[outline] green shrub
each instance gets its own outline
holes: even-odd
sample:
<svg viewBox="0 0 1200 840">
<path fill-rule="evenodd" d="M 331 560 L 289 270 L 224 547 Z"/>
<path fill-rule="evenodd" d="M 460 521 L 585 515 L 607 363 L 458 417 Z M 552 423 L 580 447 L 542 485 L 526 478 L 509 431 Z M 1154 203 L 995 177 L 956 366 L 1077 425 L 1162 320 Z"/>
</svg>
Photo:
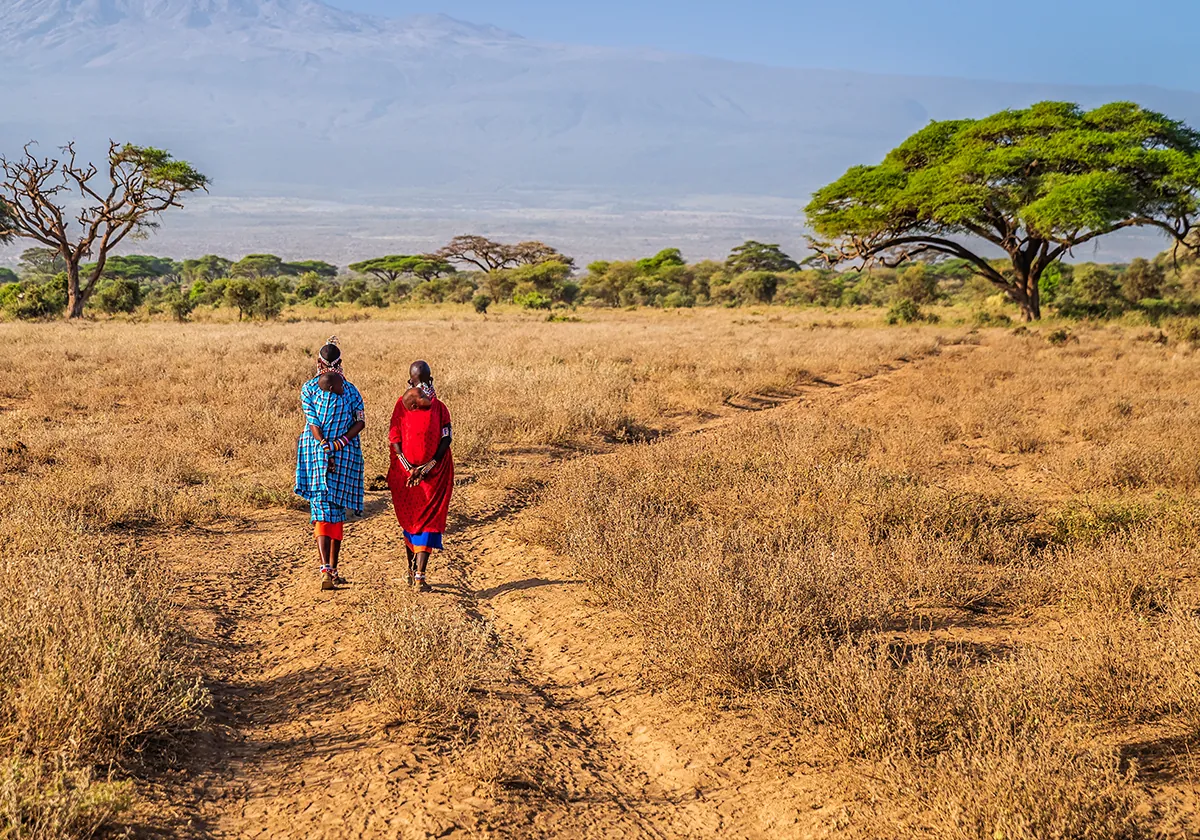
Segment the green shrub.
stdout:
<svg viewBox="0 0 1200 840">
<path fill-rule="evenodd" d="M 513 302 L 525 309 L 549 309 L 552 303 L 551 299 L 542 293 L 535 290 L 525 290 L 514 294 L 513 298 Z"/>
<path fill-rule="evenodd" d="M 254 308 L 256 314 L 266 320 L 276 319 L 282 311 L 284 300 L 284 294 L 281 282 L 278 277 L 263 277 L 254 282 L 254 288 L 257 295 Z"/>
<path fill-rule="evenodd" d="M 135 279 L 117 278 L 106 282 L 98 289 L 93 299 L 93 303 L 105 313 L 111 315 L 121 313 L 133 313 L 142 302 L 144 298 L 144 292 L 139 282 Z"/>
<path fill-rule="evenodd" d="M 910 298 L 905 297 L 897 300 L 890 307 L 887 314 L 887 323 L 893 325 L 900 323 L 910 324 L 923 320 L 924 316 L 917 302 Z"/>
<path fill-rule="evenodd" d="M 387 308 L 388 302 L 384 297 L 382 291 L 376 287 L 368 291 L 359 299 L 359 303 L 364 306 L 379 308 Z"/>
<path fill-rule="evenodd" d="M 772 302 L 779 287 L 779 276 L 773 272 L 759 271 L 750 271 L 739 275 L 735 282 L 740 289 L 743 302 L 754 302 L 768 304 Z"/>
<path fill-rule="evenodd" d="M 1163 329 L 1173 341 L 1193 344 L 1200 343 L 1200 320 L 1189 318 L 1173 318 L 1163 322 Z"/>
<path fill-rule="evenodd" d="M 62 313 L 66 305 L 65 282 L 60 292 L 56 280 L 43 283 L 13 283 L 0 286 L 0 309 L 13 317 L 24 320 L 33 320 L 54 317 Z"/>
<path fill-rule="evenodd" d="M 184 296 L 178 287 L 173 287 L 164 297 L 164 302 L 176 321 L 182 323 L 188 321 L 190 316 L 196 305 L 190 296 Z"/>
</svg>

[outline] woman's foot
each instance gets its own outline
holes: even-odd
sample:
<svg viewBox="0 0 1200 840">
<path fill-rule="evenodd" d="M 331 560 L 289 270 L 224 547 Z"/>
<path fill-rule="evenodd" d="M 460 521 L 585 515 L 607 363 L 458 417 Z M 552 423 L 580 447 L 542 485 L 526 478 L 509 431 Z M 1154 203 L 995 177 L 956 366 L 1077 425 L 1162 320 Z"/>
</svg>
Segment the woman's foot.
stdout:
<svg viewBox="0 0 1200 840">
<path fill-rule="evenodd" d="M 335 589 L 336 585 L 335 576 L 332 567 L 321 567 L 321 587 L 322 591 L 327 591 Z"/>
<path fill-rule="evenodd" d="M 433 588 L 426 582 L 425 575 L 422 573 L 418 572 L 414 574 L 414 578 L 418 592 L 429 592 Z"/>
</svg>

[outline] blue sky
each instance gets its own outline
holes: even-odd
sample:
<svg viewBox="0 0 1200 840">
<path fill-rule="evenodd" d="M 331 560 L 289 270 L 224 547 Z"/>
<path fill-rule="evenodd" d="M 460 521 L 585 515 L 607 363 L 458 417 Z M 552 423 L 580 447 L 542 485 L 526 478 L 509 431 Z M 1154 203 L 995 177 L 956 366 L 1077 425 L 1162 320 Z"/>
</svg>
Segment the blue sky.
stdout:
<svg viewBox="0 0 1200 840">
<path fill-rule="evenodd" d="M 391 16 L 437 11 L 475 23 L 491 23 L 533 39 L 603 45 L 642 46 L 786 66 L 850 68 L 889 73 L 907 73 L 1024 81 L 1111 84 L 1148 84 L 1200 90 L 1200 61 L 1196 61 L 1200 16 L 1189 8 L 1196 0 L 1151 5 L 1128 0 L 815 0 L 715 2 L 711 0 L 490 0 L 326 0 L 344 8 Z"/>
</svg>

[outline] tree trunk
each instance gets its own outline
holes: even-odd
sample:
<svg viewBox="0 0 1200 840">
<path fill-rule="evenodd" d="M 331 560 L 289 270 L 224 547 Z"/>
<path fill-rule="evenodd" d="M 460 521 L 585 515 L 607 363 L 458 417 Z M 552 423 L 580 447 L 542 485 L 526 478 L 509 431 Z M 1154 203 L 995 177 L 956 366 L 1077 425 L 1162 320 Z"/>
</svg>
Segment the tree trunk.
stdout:
<svg viewBox="0 0 1200 840">
<path fill-rule="evenodd" d="M 68 289 L 68 300 L 67 315 L 68 319 L 77 319 L 83 317 L 85 300 L 81 292 L 78 263 L 67 260 Z"/>
<path fill-rule="evenodd" d="M 1040 305 L 1040 291 L 1037 278 L 1028 276 L 1023 279 L 1018 279 L 1016 284 L 1008 287 L 1009 296 L 1020 308 L 1022 321 L 1028 322 L 1039 320 L 1041 316 Z"/>
<path fill-rule="evenodd" d="M 1025 281 L 1026 302 L 1022 307 L 1022 314 L 1025 321 L 1031 321 L 1040 320 L 1041 316 L 1040 303 L 1040 273 L 1031 272 Z"/>
</svg>

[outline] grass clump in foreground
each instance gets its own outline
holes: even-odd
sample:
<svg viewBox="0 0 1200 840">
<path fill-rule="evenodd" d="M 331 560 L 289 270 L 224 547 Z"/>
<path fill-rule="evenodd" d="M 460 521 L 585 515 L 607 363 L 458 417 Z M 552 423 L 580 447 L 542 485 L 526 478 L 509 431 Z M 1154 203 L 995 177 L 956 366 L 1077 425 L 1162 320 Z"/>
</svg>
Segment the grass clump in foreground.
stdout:
<svg viewBox="0 0 1200 840">
<path fill-rule="evenodd" d="M 537 510 L 549 543 L 572 558 L 582 576 L 633 617 L 645 639 L 645 656 L 662 678 L 707 695 L 764 702 L 783 726 L 816 730 L 847 763 L 868 762 L 916 829 L 946 838 L 1129 838 L 1153 832 L 1152 790 L 1142 786 L 1121 745 L 1139 742 L 1134 726 L 1151 725 L 1189 741 L 1197 730 L 1200 689 L 1200 628 L 1186 582 L 1196 574 L 1195 508 L 1185 493 L 1195 486 L 1195 415 L 1178 407 L 1197 398 L 1197 359 L 1110 333 L 1083 335 L 1078 345 L 1032 349 L 1019 337 L 992 336 L 969 360 L 940 357 L 855 397 L 738 420 L 713 434 L 630 448 L 609 459 L 565 466 Z M 1096 370 L 1115 384 L 1110 394 L 1096 395 Z M 1013 431 L 1038 445 L 1012 446 Z"/>
<path fill-rule="evenodd" d="M 367 642 L 376 677 L 374 687 L 379 696 L 401 721 L 425 724 L 456 723 L 475 712 L 483 689 L 501 670 L 493 648 L 491 630 L 486 624 L 408 593 L 389 591 L 378 596 L 367 616 Z"/>
<path fill-rule="evenodd" d="M 138 750 L 196 722 L 208 699 L 205 691 L 179 658 L 164 597 L 163 584 L 130 553 L 102 549 L 94 538 L 45 528 L 10 539 L 9 544 L 25 550 L 7 557 L 0 568 L 7 585 L 0 592 L 0 837 L 87 837 L 131 806 L 132 784 L 116 779 L 139 764 Z"/>
<path fill-rule="evenodd" d="M 132 783 L 98 781 L 92 768 L 74 767 L 64 759 L 33 758 L 13 755 L 0 764 L 0 838 L 28 838 L 32 840 L 55 840 L 72 837 L 90 837 L 132 805 Z"/>
<path fill-rule="evenodd" d="M 495 696 L 491 690 L 504 679 L 511 667 L 497 647 L 491 625 L 462 613 L 456 606 L 438 604 L 403 591 L 386 590 L 378 595 L 367 612 L 365 625 L 368 653 L 374 673 L 373 691 L 396 718 L 442 740 L 454 755 L 455 766 L 475 782 L 494 791 L 501 782 L 519 780 L 528 784 L 536 782 L 539 757 L 520 708 Z"/>
</svg>

